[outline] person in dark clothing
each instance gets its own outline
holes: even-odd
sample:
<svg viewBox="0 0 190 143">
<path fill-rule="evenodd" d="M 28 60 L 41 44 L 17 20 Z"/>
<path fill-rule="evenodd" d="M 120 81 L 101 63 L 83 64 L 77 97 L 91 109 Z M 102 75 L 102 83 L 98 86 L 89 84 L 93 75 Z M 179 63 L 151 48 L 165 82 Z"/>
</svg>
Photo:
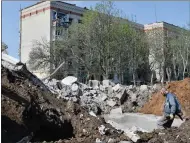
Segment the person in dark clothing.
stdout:
<svg viewBox="0 0 190 143">
<path fill-rule="evenodd" d="M 164 109 L 163 110 L 163 116 L 158 120 L 157 124 L 158 128 L 162 129 L 169 128 L 170 128 L 172 124 L 176 114 L 177 115 L 182 119 L 182 115 L 181 106 L 176 96 L 173 94 L 169 92 L 164 88 L 162 88 L 160 93 L 165 97 Z"/>
</svg>

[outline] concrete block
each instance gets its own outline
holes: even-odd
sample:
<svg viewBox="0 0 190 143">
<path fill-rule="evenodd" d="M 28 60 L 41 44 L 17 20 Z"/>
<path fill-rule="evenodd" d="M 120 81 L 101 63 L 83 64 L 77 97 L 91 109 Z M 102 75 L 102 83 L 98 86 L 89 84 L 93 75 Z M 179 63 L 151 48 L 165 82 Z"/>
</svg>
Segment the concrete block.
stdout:
<svg viewBox="0 0 190 143">
<path fill-rule="evenodd" d="M 105 133 L 105 126 L 104 125 L 100 125 L 102 126 L 98 127 L 99 133 L 102 135 L 106 134 Z"/>
<path fill-rule="evenodd" d="M 101 98 L 102 101 L 105 101 L 107 99 L 107 95 L 103 94 Z"/>
<path fill-rule="evenodd" d="M 110 81 L 108 80 L 103 80 L 102 82 L 104 87 L 108 87 L 110 85 Z"/>
<path fill-rule="evenodd" d="M 146 85 L 141 85 L 140 88 L 141 92 L 142 91 L 148 90 L 148 86 Z"/>
<path fill-rule="evenodd" d="M 113 88 L 112 88 L 114 92 L 118 92 L 121 87 L 120 84 L 115 85 Z"/>
<path fill-rule="evenodd" d="M 122 108 L 120 107 L 118 108 L 112 109 L 110 112 L 110 114 L 122 114 Z"/>
<path fill-rule="evenodd" d="M 73 85 L 72 83 L 71 90 L 74 92 L 78 91 L 79 87 L 78 85 L 74 83 Z"/>
<path fill-rule="evenodd" d="M 128 130 L 124 130 L 124 134 L 130 138 L 133 142 L 138 142 L 140 139 L 140 137 L 136 134 Z"/>
<path fill-rule="evenodd" d="M 112 100 L 107 100 L 107 104 L 112 107 L 116 105 L 116 102 Z"/>
<path fill-rule="evenodd" d="M 115 96 L 119 99 L 120 104 L 123 104 L 127 98 L 128 95 L 125 89 L 123 90 Z"/>
<path fill-rule="evenodd" d="M 73 76 L 67 76 L 66 78 L 62 79 L 61 83 L 65 85 L 71 85 L 78 80 L 77 79 L 77 78 Z"/>
<path fill-rule="evenodd" d="M 111 95 L 113 92 L 113 90 L 111 86 L 109 86 L 108 88 L 107 86 L 108 94 L 109 95 Z"/>
<path fill-rule="evenodd" d="M 91 87 L 94 89 L 98 89 L 100 85 L 100 82 L 97 80 L 90 80 L 89 82 Z"/>
</svg>

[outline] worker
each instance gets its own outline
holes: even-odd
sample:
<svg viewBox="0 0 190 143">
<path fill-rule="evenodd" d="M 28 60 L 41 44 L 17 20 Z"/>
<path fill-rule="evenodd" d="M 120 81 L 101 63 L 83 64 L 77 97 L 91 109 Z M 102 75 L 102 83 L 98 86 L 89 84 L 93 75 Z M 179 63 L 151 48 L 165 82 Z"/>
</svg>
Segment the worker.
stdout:
<svg viewBox="0 0 190 143">
<path fill-rule="evenodd" d="M 182 119 L 183 121 L 182 116 L 181 106 L 175 95 L 169 92 L 164 88 L 162 88 L 160 92 L 165 98 L 165 100 L 163 112 L 164 112 L 162 118 L 158 120 L 157 124 L 159 129 L 163 129 L 170 128 L 172 124 L 176 114 L 177 115 L 181 118 L 181 121 Z"/>
</svg>

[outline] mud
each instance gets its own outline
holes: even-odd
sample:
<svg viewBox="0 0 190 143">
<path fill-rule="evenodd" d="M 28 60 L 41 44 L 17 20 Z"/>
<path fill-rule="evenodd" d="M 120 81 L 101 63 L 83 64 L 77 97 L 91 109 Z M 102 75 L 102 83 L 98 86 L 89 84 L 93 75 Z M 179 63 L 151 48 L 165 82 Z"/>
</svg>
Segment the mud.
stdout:
<svg viewBox="0 0 190 143">
<path fill-rule="evenodd" d="M 44 91 L 35 84 L 24 74 L 20 72 L 11 71 L 3 67 L 2 68 L 2 93 L 1 95 L 2 111 L 1 115 L 2 119 L 2 143 L 14 143 L 19 141 L 23 138 L 31 142 L 41 142 L 45 141 L 50 142 L 50 141 L 62 143 L 74 143 L 78 142 L 89 143 L 94 142 L 98 138 L 102 141 L 108 141 L 111 137 L 117 142 L 121 140 L 129 140 L 123 133 L 111 127 L 111 125 L 105 123 L 104 119 L 100 117 L 94 117 L 89 114 L 86 109 L 82 107 L 78 104 L 70 101 L 66 101 L 55 98 L 50 92 Z M 107 129 L 105 135 L 101 135 L 97 129 L 103 124 Z"/>
</svg>

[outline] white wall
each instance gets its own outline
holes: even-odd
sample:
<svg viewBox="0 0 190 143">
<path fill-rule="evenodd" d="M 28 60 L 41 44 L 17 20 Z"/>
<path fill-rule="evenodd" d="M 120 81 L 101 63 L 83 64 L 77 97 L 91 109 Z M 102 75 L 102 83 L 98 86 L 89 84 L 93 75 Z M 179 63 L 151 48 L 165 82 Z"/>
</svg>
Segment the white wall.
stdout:
<svg viewBox="0 0 190 143">
<path fill-rule="evenodd" d="M 21 31 L 21 62 L 26 63 L 28 62 L 29 57 L 29 53 L 30 53 L 33 46 L 33 41 L 37 40 L 39 41 L 43 39 L 41 38 L 45 38 L 48 42 L 50 39 L 50 9 L 43 11 L 36 14 L 23 18 L 22 17 L 21 24 L 22 22 Z M 22 13 L 22 15 L 41 9 L 45 8 L 51 5 L 49 1 L 47 1 L 23 10 Z"/>
</svg>

